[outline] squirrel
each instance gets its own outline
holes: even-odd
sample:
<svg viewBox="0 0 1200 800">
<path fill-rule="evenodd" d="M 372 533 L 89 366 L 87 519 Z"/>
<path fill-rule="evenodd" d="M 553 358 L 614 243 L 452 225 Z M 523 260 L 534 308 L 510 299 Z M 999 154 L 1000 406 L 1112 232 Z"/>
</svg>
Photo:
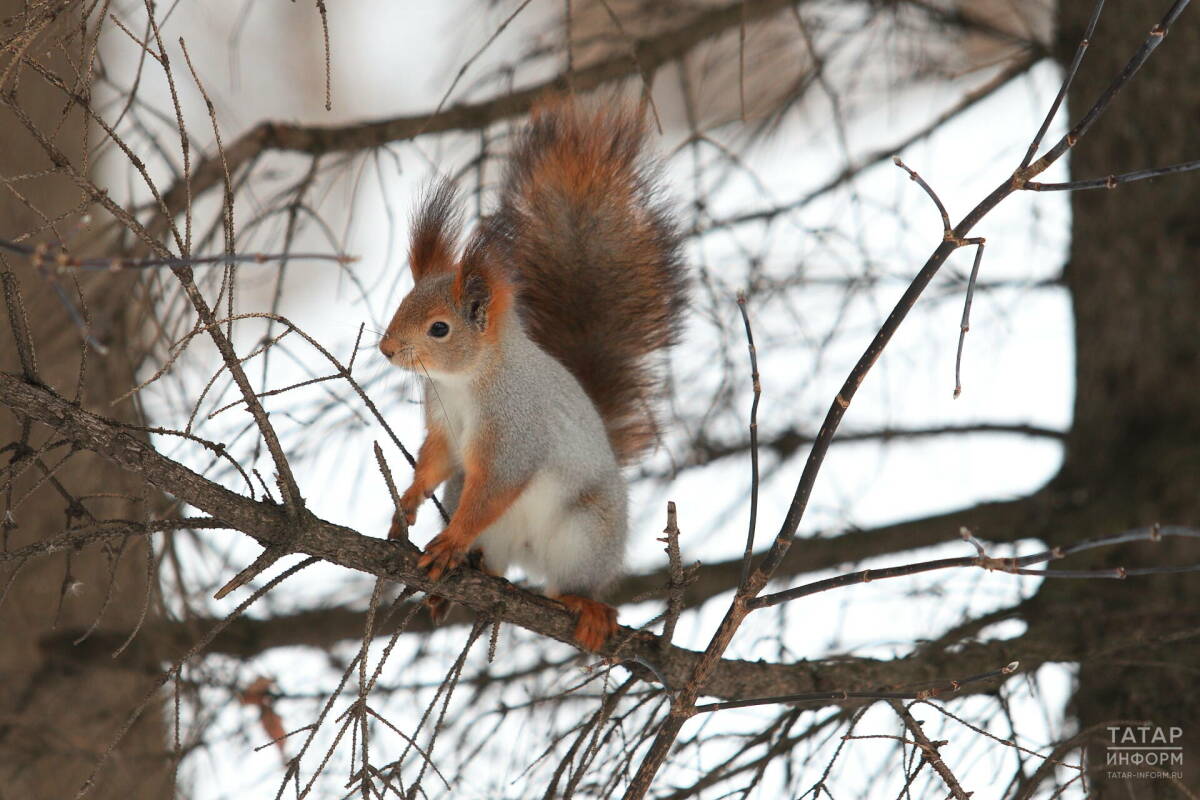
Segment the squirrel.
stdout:
<svg viewBox="0 0 1200 800">
<path fill-rule="evenodd" d="M 680 236 L 659 189 L 656 164 L 644 153 L 646 134 L 643 113 L 616 104 L 589 110 L 572 100 L 541 102 L 515 145 L 500 187 L 498 210 L 482 221 L 460 251 L 461 216 L 453 183 L 445 179 L 428 190 L 414 217 L 409 254 L 414 287 L 401 302 L 378 345 L 389 362 L 423 377 L 426 436 L 417 456 L 412 484 L 402 495 L 390 537 L 399 534 L 401 516 L 411 526 L 421 503 L 444 481 L 450 524 L 427 544 L 419 564 L 435 580 L 470 557 L 486 572 L 501 575 L 513 564 L 546 581 L 545 592 L 579 616 L 573 636 L 582 647 L 596 652 L 617 629 L 616 610 L 597 598 L 621 573 L 627 534 L 627 487 L 621 472 L 656 442 L 657 428 L 652 406 L 664 383 L 655 355 L 679 339 L 687 291 Z M 447 602 L 430 597 L 434 619 L 444 615 Z"/>
</svg>

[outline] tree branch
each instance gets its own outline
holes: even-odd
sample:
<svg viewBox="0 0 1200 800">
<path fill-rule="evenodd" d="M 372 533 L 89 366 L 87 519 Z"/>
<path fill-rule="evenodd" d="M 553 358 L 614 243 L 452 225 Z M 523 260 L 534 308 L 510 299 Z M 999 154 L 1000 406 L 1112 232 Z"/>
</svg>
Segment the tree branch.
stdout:
<svg viewBox="0 0 1200 800">
<path fill-rule="evenodd" d="M 977 531 L 986 531 L 989 542 L 997 543 L 1042 537 L 1046 533 L 1040 497 L 1003 503 L 992 503 L 872 529 L 856 530 L 825 538 L 808 538 L 791 551 L 774 575 L 778 580 L 851 564 L 867 559 L 955 541 L 956 534 L 964 527 Z M 275 615 L 265 619 L 247 618 L 237 620 L 215 641 L 209 651 L 247 659 L 273 648 L 299 646 L 326 648 L 345 640 L 361 638 L 367 622 L 367 611 L 341 605 Z M 696 608 L 714 597 L 737 589 L 743 558 L 696 566 L 682 592 L 683 610 Z M 670 577 L 667 567 L 653 572 L 626 576 L 607 598 L 615 606 L 644 601 L 648 597 L 665 594 Z M 164 622 L 151 630 L 151 636 L 162 636 L 169 649 L 186 642 L 220 620 L 216 618 L 196 618 L 185 621 Z M 405 634 L 424 634 L 473 621 L 473 614 L 454 609 L 446 620 L 435 626 L 427 615 L 419 613 L 405 621 Z M 98 539 L 96 534 L 71 537 L 72 546 L 82 546 Z M 390 636 L 397 630 L 395 625 L 375 626 L 374 636 Z M 405 611 L 394 615 L 396 621 L 408 617 Z"/>
<path fill-rule="evenodd" d="M 93 451 L 142 476 L 149 483 L 211 515 L 215 519 L 254 538 L 265 547 L 285 543 L 290 552 L 314 556 L 334 564 L 437 594 L 476 610 L 565 643 L 574 643 L 575 618 L 557 603 L 474 569 L 460 570 L 435 583 L 417 565 L 417 549 L 370 537 L 321 519 L 307 511 L 290 520 L 283 506 L 244 497 L 211 481 L 162 455 L 124 430 L 121 425 L 88 412 L 46 388 L 33 385 L 14 375 L 0 372 L 0 402 L 18 415 L 49 426 L 81 447 Z M 1055 642 L 1041 651 L 1013 653 L 1008 641 L 983 645 L 947 660 L 929 657 L 883 661 L 859 659 L 781 664 L 721 659 L 704 682 L 701 694 L 729 699 L 851 688 L 927 683 L 954 674 L 982 672 L 1018 657 L 1025 663 L 1036 664 L 1046 660 L 1074 660 L 1076 654 Z M 599 654 L 626 664 L 644 678 L 662 677 L 671 689 L 682 685 L 693 673 L 703 654 L 675 646 L 661 647 L 659 636 L 622 627 Z M 730 580 L 736 585 L 739 566 L 734 565 Z M 62 644 L 79 658 L 83 652 Z M 152 653 L 154 660 L 166 657 L 167 653 Z M 92 645 L 108 641 L 100 634 Z M 243 627 L 253 628 L 254 623 L 243 620 Z"/>
<path fill-rule="evenodd" d="M 972 794 L 963 790 L 962 786 L 941 757 L 938 749 L 947 742 L 935 742 L 930 740 L 921 727 L 922 723 L 913 717 L 906 706 L 897 700 L 891 700 L 890 704 L 914 738 L 922 753 L 922 758 L 930 764 L 942 779 L 951 793 L 955 800 L 967 800 Z"/>
</svg>

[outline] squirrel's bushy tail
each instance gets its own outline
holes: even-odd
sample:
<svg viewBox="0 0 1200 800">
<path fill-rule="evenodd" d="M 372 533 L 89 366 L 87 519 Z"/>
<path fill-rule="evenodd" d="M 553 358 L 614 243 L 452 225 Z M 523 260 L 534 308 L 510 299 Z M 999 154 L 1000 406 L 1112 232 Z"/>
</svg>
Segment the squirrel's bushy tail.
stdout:
<svg viewBox="0 0 1200 800">
<path fill-rule="evenodd" d="M 628 464 L 654 442 L 656 430 L 652 403 L 661 390 L 662 376 L 652 354 L 676 342 L 681 325 L 686 281 L 680 254 L 680 236 L 655 186 L 655 167 L 643 154 L 645 130 L 642 114 L 626 107 L 586 109 L 562 100 L 541 105 L 515 147 L 502 188 L 500 209 L 493 219 L 493 231 L 516 280 L 518 302 L 529 336 L 576 377 L 600 413 L 619 462 Z"/>
</svg>

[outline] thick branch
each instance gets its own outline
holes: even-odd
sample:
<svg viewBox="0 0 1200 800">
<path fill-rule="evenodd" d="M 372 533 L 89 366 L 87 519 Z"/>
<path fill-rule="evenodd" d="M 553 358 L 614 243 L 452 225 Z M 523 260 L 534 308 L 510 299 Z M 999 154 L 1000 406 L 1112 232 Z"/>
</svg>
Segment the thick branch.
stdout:
<svg viewBox="0 0 1200 800">
<path fill-rule="evenodd" d="M 1010 502 L 984 504 L 943 514 L 870 529 L 856 530 L 825 538 L 808 538 L 790 552 L 775 574 L 776 580 L 857 563 L 862 560 L 957 541 L 959 530 L 987 531 L 986 538 L 994 544 L 1028 538 L 1045 538 L 1041 496 Z M 345 640 L 361 638 L 366 627 L 367 611 L 339 606 L 274 615 L 267 619 L 245 618 L 233 622 L 208 650 L 246 659 L 277 647 L 300 646 L 326 648 Z M 739 558 L 697 566 L 683 592 L 683 608 L 690 609 L 737 588 L 743 559 Z M 618 606 L 665 594 L 669 576 L 666 568 L 657 571 L 625 577 L 605 599 Z M 163 637 L 164 645 L 180 653 L 202 631 L 218 623 L 220 618 L 202 618 L 179 622 L 164 622 L 149 634 Z M 419 613 L 407 621 L 405 632 L 420 634 L 473 621 L 473 614 L 455 608 L 447 619 L 435 627 L 427 615 Z M 391 636 L 396 627 L 376 624 L 374 636 Z M 73 641 L 82 631 L 64 633 Z M 394 615 L 396 621 L 407 616 L 403 612 Z"/>
<path fill-rule="evenodd" d="M 80 446 L 96 452 L 141 475 L 148 483 L 202 510 L 267 546 L 284 543 L 294 552 L 319 557 L 331 563 L 429 591 L 436 586 L 416 564 L 416 551 L 385 540 L 368 537 L 305 512 L 291 524 L 282 506 L 246 498 L 211 481 L 164 456 L 122 429 L 120 425 L 73 405 L 46 388 L 34 386 L 13 375 L 0 372 L 0 402 L 19 415 L 48 425 Z M 869 686 L 894 686 L 938 680 L 948 665 L 927 660 L 873 661 L 779 664 L 723 659 L 704 684 L 703 694 L 723 698 L 739 698 Z M 475 570 L 461 570 L 436 583 L 437 593 L 478 611 L 566 643 L 573 643 L 574 618 L 558 604 Z M 608 642 L 602 654 L 617 660 L 650 664 L 673 688 L 681 685 L 692 673 L 702 654 L 677 647 L 662 648 L 655 635 L 624 628 Z M 977 673 L 1014 659 L 1014 654 L 984 647 L 975 658 L 954 658 L 953 673 Z M 1022 652 L 1019 657 L 1028 664 L 1031 657 Z"/>
</svg>

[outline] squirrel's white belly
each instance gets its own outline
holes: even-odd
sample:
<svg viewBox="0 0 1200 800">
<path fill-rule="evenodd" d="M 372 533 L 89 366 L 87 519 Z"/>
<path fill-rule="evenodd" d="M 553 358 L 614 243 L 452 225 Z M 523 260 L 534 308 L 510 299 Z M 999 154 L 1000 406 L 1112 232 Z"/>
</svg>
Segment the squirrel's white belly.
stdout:
<svg viewBox="0 0 1200 800">
<path fill-rule="evenodd" d="M 590 543 L 576 515 L 566 513 L 577 492 L 571 492 L 557 474 L 544 470 L 537 473 L 506 513 L 483 533 L 477 541 L 488 568 L 502 574 L 512 565 L 519 565 L 533 578 L 545 579 L 547 593 L 553 594 L 558 590 L 559 578 L 577 572 L 579 561 L 591 557 Z"/>
</svg>

